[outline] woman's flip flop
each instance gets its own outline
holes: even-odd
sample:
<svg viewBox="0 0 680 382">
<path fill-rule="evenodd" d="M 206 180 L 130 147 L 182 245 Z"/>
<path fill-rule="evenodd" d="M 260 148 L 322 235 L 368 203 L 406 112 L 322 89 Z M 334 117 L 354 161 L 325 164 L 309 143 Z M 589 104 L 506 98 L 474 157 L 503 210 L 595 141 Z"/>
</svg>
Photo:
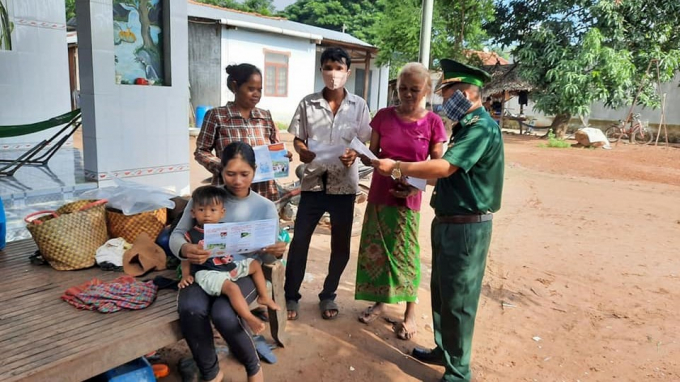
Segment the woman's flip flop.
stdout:
<svg viewBox="0 0 680 382">
<path fill-rule="evenodd" d="M 361 323 L 368 324 L 374 321 L 381 316 L 381 312 L 374 312 L 374 308 L 373 305 L 362 312 L 358 317 L 358 319 Z"/>
</svg>

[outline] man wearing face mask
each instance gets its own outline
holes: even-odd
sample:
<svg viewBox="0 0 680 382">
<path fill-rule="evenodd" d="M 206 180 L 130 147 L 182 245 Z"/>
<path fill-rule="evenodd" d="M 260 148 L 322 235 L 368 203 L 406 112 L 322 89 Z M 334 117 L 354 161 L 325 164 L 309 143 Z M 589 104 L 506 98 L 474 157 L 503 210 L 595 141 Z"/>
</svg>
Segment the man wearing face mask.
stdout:
<svg viewBox="0 0 680 382">
<path fill-rule="evenodd" d="M 491 236 L 493 213 L 500 209 L 504 169 L 504 152 L 501 131 L 482 105 L 481 86 L 491 78 L 486 72 L 445 58 L 440 62 L 444 74 L 442 83 L 438 89 L 445 101 L 443 108 L 449 118 L 458 122 L 454 125 L 448 149 L 442 159 L 438 159 L 415 163 L 402 163 L 388 159 L 374 160 L 373 165 L 381 173 L 395 177 L 410 176 L 437 180 L 431 203 L 436 215 L 431 227 L 432 253 L 431 296 L 436 347 L 430 350 L 415 348 L 412 353 L 414 357 L 424 362 L 442 365 L 446 367 L 442 381 L 471 381 L 470 359 L 474 324 Z"/>
<path fill-rule="evenodd" d="M 293 320 L 298 318 L 298 302 L 301 297 L 299 291 L 304 278 L 309 247 L 312 234 L 324 213 L 329 212 L 331 223 L 331 249 L 328 272 L 323 288 L 319 295 L 321 316 L 325 320 L 336 319 L 340 310 L 335 300 L 340 278 L 350 257 L 351 228 L 354 216 L 354 203 L 358 190 L 358 164 L 355 151 L 346 149 L 342 155 L 329 161 L 316 159 L 316 154 L 309 149 L 310 140 L 323 145 L 348 147 L 351 141 L 356 138 L 363 142 L 369 141 L 371 134 L 369 109 L 363 99 L 347 91 L 344 86 L 350 73 L 351 60 L 349 54 L 341 48 L 328 48 L 322 54 L 320 60 L 322 75 L 325 86 L 322 91 L 308 95 L 300 103 L 292 120 L 288 131 L 295 136 L 294 146 L 302 162 L 306 164 L 301 185 L 302 192 L 295 223 L 295 230 L 288 256 L 284 289 L 287 303 L 288 319 Z"/>
</svg>

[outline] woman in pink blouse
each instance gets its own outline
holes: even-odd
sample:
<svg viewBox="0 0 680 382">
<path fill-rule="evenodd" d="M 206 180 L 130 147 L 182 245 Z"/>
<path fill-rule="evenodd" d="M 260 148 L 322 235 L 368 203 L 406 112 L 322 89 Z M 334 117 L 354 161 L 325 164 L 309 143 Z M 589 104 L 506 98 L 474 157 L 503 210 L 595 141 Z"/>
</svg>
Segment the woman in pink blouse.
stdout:
<svg viewBox="0 0 680 382">
<path fill-rule="evenodd" d="M 366 209 L 359 251 L 355 299 L 375 302 L 358 317 L 361 322 L 368 324 L 380 316 L 385 303 L 407 302 L 403 322 L 395 328 L 398 337 L 405 340 L 411 339 L 417 330 L 415 308 L 420 280 L 420 264 L 418 236 L 422 192 L 408 184 L 405 179 L 395 179 L 381 175 L 376 172 L 373 176 Z M 372 131 L 370 150 L 380 158 L 389 158 L 400 161 L 412 162 L 423 161 L 428 158 L 439 159 L 443 154 L 443 143 L 446 139 L 446 131 L 440 117 L 424 108 L 424 100 L 431 91 L 431 81 L 429 71 L 420 63 L 409 63 L 399 72 L 398 82 L 399 106 L 382 109 L 376 114 L 371 123 Z"/>
</svg>

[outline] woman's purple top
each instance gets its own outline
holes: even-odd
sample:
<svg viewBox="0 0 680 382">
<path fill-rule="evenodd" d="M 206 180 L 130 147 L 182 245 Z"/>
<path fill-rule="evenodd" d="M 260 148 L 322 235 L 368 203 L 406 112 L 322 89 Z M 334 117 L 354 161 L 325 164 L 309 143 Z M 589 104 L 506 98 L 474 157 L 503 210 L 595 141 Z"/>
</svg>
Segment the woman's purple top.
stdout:
<svg viewBox="0 0 680 382">
<path fill-rule="evenodd" d="M 428 112 L 424 118 L 414 122 L 408 122 L 401 119 L 398 115 L 394 107 L 390 107 L 379 110 L 371 122 L 371 128 L 380 135 L 380 158 L 387 158 L 407 162 L 418 162 L 426 160 L 429 155 L 430 145 L 446 141 L 446 133 L 444 125 L 440 117 L 432 112 Z M 422 191 L 405 199 L 395 197 L 388 191 L 395 186 L 396 182 L 389 176 L 383 176 L 374 171 L 368 199 L 372 204 L 395 206 L 404 206 L 415 211 L 420 211 Z"/>
</svg>

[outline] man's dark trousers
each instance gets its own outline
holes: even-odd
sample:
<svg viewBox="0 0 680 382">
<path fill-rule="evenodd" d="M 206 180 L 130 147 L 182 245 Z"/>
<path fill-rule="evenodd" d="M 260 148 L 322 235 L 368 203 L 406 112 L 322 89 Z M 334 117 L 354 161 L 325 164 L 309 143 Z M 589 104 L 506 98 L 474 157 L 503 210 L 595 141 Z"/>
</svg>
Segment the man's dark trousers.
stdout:
<svg viewBox="0 0 680 382">
<path fill-rule="evenodd" d="M 301 197 L 295 223 L 294 235 L 289 250 L 286 267 L 285 293 L 287 301 L 298 301 L 301 297 L 299 291 L 305 274 L 309 248 L 312 235 L 324 213 L 329 212 L 331 223 L 331 250 L 328 271 L 322 291 L 319 295 L 320 300 L 334 300 L 341 276 L 350 258 L 350 244 L 356 194 L 346 195 L 336 195 L 328 194 L 324 191 L 314 192 L 306 191 L 301 193 Z"/>
</svg>

